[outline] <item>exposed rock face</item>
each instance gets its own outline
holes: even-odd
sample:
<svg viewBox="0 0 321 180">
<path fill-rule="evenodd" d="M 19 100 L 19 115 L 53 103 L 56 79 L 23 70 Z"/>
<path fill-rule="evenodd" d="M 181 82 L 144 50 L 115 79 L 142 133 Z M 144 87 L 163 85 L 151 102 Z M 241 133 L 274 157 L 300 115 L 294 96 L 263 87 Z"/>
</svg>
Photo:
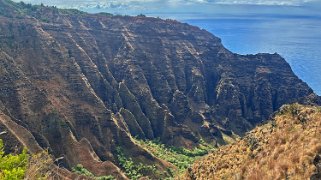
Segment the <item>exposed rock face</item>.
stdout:
<svg viewBox="0 0 321 180">
<path fill-rule="evenodd" d="M 318 153 L 318 155 L 316 155 L 313 161 L 313 165 L 314 164 L 316 168 L 316 172 L 309 178 L 312 180 L 316 180 L 321 179 L 321 157 Z"/>
<path fill-rule="evenodd" d="M 152 157 L 144 150 L 132 142 L 131 135 L 149 139 L 160 138 L 164 143 L 192 147 L 202 138 L 212 143 L 223 141 L 221 132 L 242 134 L 267 118 L 283 104 L 294 102 L 313 94 L 312 90 L 294 74 L 284 59 L 277 54 L 262 54 L 242 56 L 230 52 L 222 46 L 220 39 L 207 32 L 196 27 L 170 20 L 163 20 L 155 18 L 111 16 L 103 14 L 92 15 L 70 10 L 59 10 L 55 8 L 29 6 L 21 4 L 15 4 L 5 0 L 0 0 L 0 106 L 3 113 L 9 116 L 31 133 L 42 148 L 48 148 L 57 157 L 65 156 L 63 165 L 70 167 L 81 164 L 98 175 L 109 173 L 120 174 L 114 155 L 116 146 L 126 146 L 126 151 L 145 161 L 157 162 L 161 168 L 166 166 L 160 161 Z"/>
</svg>

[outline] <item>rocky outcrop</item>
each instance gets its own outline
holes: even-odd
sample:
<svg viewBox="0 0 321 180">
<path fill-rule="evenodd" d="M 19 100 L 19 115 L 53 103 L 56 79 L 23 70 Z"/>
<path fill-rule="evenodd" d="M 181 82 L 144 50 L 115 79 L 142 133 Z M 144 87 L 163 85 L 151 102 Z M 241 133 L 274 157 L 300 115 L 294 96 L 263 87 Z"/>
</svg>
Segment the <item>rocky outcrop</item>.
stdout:
<svg viewBox="0 0 321 180">
<path fill-rule="evenodd" d="M 317 154 L 314 159 L 313 162 L 314 166 L 315 164 L 316 172 L 309 178 L 312 180 L 316 180 L 321 179 L 321 158 L 320 154 Z"/>
<path fill-rule="evenodd" d="M 190 25 L 171 20 L 163 20 L 156 18 L 117 16 L 102 14 L 88 14 L 73 10 L 60 10 L 53 7 L 31 6 L 21 3 L 17 4 L 6 0 L 0 0 L 0 106 L 5 114 L 10 115 L 16 122 L 31 133 L 42 148 L 48 148 L 55 157 L 65 157 L 62 163 L 67 169 L 80 163 L 96 174 L 116 174 L 118 163 L 115 157 L 115 149 L 119 146 L 126 146 L 127 154 L 139 156 L 142 162 L 156 162 L 162 169 L 167 167 L 161 161 L 154 158 L 132 141 L 131 136 L 151 139 L 158 138 L 164 143 L 171 145 L 193 147 L 202 139 L 214 144 L 223 144 L 223 134 L 242 134 L 268 118 L 271 114 L 283 104 L 298 101 L 310 97 L 309 102 L 313 102 L 318 98 L 309 87 L 296 76 L 283 58 L 277 54 L 238 55 L 230 52 L 222 46 L 220 39 L 206 31 Z"/>
</svg>

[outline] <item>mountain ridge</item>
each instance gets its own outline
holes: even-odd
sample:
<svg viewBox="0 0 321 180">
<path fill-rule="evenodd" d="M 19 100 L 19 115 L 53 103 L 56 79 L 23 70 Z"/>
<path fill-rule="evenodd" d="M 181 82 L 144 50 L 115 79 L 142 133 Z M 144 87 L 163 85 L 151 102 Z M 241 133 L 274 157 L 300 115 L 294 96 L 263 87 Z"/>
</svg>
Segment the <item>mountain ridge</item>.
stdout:
<svg viewBox="0 0 321 180">
<path fill-rule="evenodd" d="M 172 165 L 155 157 L 131 140 L 134 136 L 144 139 L 158 139 L 166 145 L 192 148 L 198 145 L 201 140 L 214 145 L 222 145 L 226 143 L 223 137 L 243 134 L 265 120 L 282 105 L 298 101 L 318 101 L 319 99 L 307 85 L 294 75 L 288 63 L 279 54 L 236 55 L 224 48 L 220 39 L 206 31 L 190 25 L 171 20 L 162 20 L 157 18 L 118 16 L 102 14 L 89 14 L 71 10 L 60 10 L 54 7 L 32 6 L 22 3 L 15 3 L 5 0 L 0 0 L 0 60 L 1 87 L 0 92 L 0 111 L 8 116 L 31 133 L 41 148 L 48 149 L 56 157 L 65 157 L 60 163 L 65 167 L 70 169 L 79 163 L 96 175 L 112 174 L 116 177 L 125 178 L 117 159 L 117 147 L 124 147 L 124 154 L 146 164 L 154 164 L 163 172 Z M 16 145 L 9 144 L 8 150 Z M 5 129 L 11 128 L 2 123 Z"/>
</svg>

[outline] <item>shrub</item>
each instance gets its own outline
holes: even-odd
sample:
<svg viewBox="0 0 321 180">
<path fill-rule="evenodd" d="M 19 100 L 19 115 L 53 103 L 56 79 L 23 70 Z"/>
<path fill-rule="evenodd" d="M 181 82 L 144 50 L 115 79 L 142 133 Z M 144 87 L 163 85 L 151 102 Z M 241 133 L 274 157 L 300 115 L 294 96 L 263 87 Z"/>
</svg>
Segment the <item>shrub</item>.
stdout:
<svg viewBox="0 0 321 180">
<path fill-rule="evenodd" d="M 83 167 L 83 165 L 79 164 L 77 166 L 72 168 L 72 171 L 80 175 L 84 175 L 85 176 L 90 177 L 96 180 L 112 180 L 116 179 L 114 177 L 110 175 L 97 177 L 92 173 L 90 171 Z"/>
<path fill-rule="evenodd" d="M 167 146 L 161 143 L 160 140 L 155 140 L 151 141 L 147 140 L 145 141 L 136 139 L 135 142 L 147 150 L 154 155 L 154 156 L 171 163 L 172 164 L 177 167 L 177 169 L 174 173 L 172 169 L 169 169 L 171 175 L 174 176 L 185 171 L 186 169 L 192 165 L 195 160 L 202 156 L 206 155 L 209 151 L 215 149 L 211 146 L 207 144 L 203 141 L 201 141 L 199 147 L 195 147 L 194 149 L 188 149 L 180 147 L 175 147 Z"/>
<path fill-rule="evenodd" d="M 117 147 L 116 150 L 117 154 L 117 158 L 119 163 L 124 170 L 126 175 L 131 179 L 135 180 L 140 178 L 147 174 L 151 173 L 153 174 L 160 173 L 158 172 L 157 171 L 156 166 L 146 165 L 145 165 L 141 163 L 134 163 L 134 161 L 132 159 L 125 156 L 121 147 Z"/>
<path fill-rule="evenodd" d="M 22 153 L 14 155 L 12 154 L 5 155 L 4 150 L 3 142 L 0 138 L 0 179 L 3 180 L 14 180 L 23 179 L 27 167 L 28 161 L 29 155 L 28 157 L 27 151 L 25 148 L 22 152 Z"/>
<path fill-rule="evenodd" d="M 89 171 L 82 166 L 84 165 L 78 164 L 77 166 L 72 168 L 72 171 L 78 174 L 83 175 L 90 177 L 94 177 L 94 175 Z"/>
</svg>

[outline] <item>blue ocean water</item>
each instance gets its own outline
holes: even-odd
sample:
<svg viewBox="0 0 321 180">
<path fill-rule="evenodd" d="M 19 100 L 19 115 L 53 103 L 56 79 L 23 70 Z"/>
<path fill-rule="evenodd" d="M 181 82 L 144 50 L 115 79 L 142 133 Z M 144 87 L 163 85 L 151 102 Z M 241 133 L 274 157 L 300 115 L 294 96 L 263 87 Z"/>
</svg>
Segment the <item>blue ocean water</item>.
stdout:
<svg viewBox="0 0 321 180">
<path fill-rule="evenodd" d="M 234 52 L 241 54 L 255 54 L 261 52 L 273 53 L 276 52 L 286 59 L 286 60 L 291 66 L 295 74 L 304 81 L 319 95 L 321 95 L 321 19 L 310 17 L 274 17 L 267 16 L 269 17 L 247 18 L 219 18 L 182 20 L 188 23 L 205 29 L 221 38 L 224 46 Z"/>
</svg>

